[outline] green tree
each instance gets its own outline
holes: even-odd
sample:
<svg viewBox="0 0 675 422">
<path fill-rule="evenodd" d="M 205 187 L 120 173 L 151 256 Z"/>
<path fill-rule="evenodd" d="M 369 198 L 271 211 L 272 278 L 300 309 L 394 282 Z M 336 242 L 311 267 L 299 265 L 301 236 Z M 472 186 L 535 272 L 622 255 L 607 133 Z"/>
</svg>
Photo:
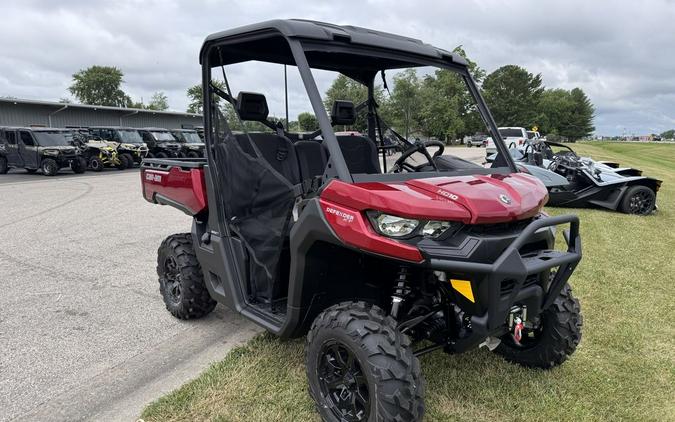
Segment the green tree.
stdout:
<svg viewBox="0 0 675 422">
<path fill-rule="evenodd" d="M 420 110 L 420 125 L 422 133 L 427 136 L 436 137 L 443 140 L 453 139 L 460 136 L 466 130 L 463 118 L 463 114 L 466 107 L 466 86 L 460 76 L 453 72 L 445 69 L 438 69 L 431 75 L 427 75 L 423 81 L 421 91 L 422 104 Z"/>
<path fill-rule="evenodd" d="M 665 139 L 671 139 L 675 138 L 675 129 L 671 129 L 661 133 L 661 135 L 660 136 Z"/>
<path fill-rule="evenodd" d="M 203 114 L 203 102 L 202 83 L 189 87 L 186 92 L 189 101 L 188 106 L 186 111 L 189 113 Z M 224 82 L 217 80 L 212 80 L 212 84 L 221 90 L 226 91 L 226 88 Z M 219 105 L 221 100 L 219 96 L 214 95 L 214 102 Z"/>
<path fill-rule="evenodd" d="M 368 96 L 366 86 L 344 75 L 338 75 L 324 95 L 324 105 L 330 114 L 334 101 L 341 100 L 352 101 L 356 107 L 366 100 Z M 364 132 L 367 130 L 367 118 L 366 113 L 359 113 L 355 124 L 348 128 Z M 376 86 L 374 94 L 375 100 L 378 104 L 382 104 L 384 96 L 381 87 Z"/>
<path fill-rule="evenodd" d="M 567 130 L 560 135 L 567 136 L 572 142 L 590 135 L 596 130 L 593 124 L 594 112 L 594 108 L 590 100 L 580 88 L 575 88 L 570 91 L 570 97 L 573 104 Z"/>
<path fill-rule="evenodd" d="M 487 76 L 482 85 L 486 101 L 498 126 L 514 126 L 531 127 L 536 123 L 537 109 L 543 91 L 541 74 L 533 75 L 525 69 L 516 65 L 507 65 L 499 68 Z"/>
<path fill-rule="evenodd" d="M 419 130 L 420 116 L 420 108 L 422 103 L 421 92 L 422 84 L 417 74 L 416 70 L 411 68 L 403 71 L 395 75 L 393 79 L 393 88 L 388 99 L 383 105 L 383 114 L 386 115 L 385 121 L 401 131 L 405 138 L 409 138 L 412 132 Z"/>
<path fill-rule="evenodd" d="M 547 89 L 542 93 L 538 107 L 538 115 L 536 119 L 536 124 L 541 132 L 548 135 L 561 135 L 562 132 L 567 132 L 567 125 L 571 118 L 571 114 L 574 104 L 569 91 L 562 89 Z"/>
<path fill-rule="evenodd" d="M 307 112 L 303 112 L 298 115 L 298 122 L 300 129 L 304 131 L 311 132 L 319 129 L 318 121 L 315 115 L 311 113 Z"/>
<path fill-rule="evenodd" d="M 168 99 L 164 92 L 158 91 L 160 92 L 155 92 L 152 96 L 150 101 L 146 108 L 150 110 L 164 111 L 168 109 L 169 107 L 168 103 Z"/>
<path fill-rule="evenodd" d="M 110 66 L 99 66 L 95 65 L 73 74 L 73 83 L 68 89 L 82 104 L 126 107 L 129 98 L 120 87 L 123 82 L 123 73 L 119 68 Z"/>
</svg>

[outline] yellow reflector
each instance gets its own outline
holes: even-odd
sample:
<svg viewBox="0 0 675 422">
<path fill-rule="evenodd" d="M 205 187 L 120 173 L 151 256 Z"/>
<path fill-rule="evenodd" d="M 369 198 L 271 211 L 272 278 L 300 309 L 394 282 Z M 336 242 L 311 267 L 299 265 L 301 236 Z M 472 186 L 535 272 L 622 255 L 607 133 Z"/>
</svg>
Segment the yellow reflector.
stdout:
<svg viewBox="0 0 675 422">
<path fill-rule="evenodd" d="M 473 303 L 475 303 L 475 301 L 471 286 L 471 281 L 465 280 L 451 279 L 450 281 L 453 288 L 466 298 Z"/>
</svg>

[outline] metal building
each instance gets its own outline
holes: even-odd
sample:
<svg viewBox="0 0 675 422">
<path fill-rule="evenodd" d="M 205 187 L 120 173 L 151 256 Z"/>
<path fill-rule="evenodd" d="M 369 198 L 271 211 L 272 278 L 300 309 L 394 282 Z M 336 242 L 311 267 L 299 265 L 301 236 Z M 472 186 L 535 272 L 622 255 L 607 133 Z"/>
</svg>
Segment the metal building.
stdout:
<svg viewBox="0 0 675 422">
<path fill-rule="evenodd" d="M 203 126 L 203 115 L 169 111 L 157 111 L 141 109 L 112 107 L 30 100 L 0 98 L 0 126 L 38 126 L 55 127 L 78 126 L 113 126 L 177 128 L 199 126 Z"/>
</svg>

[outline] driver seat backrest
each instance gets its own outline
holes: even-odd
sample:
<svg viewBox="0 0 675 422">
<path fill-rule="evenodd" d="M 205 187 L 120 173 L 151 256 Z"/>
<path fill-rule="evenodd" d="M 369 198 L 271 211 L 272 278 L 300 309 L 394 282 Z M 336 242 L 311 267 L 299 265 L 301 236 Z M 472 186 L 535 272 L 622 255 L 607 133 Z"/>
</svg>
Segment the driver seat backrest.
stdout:
<svg viewBox="0 0 675 422">
<path fill-rule="evenodd" d="M 250 132 L 248 135 L 263 157 L 274 169 L 285 177 L 291 184 L 299 184 L 301 180 L 300 171 L 296 150 L 291 140 L 279 133 Z M 236 106 L 240 118 L 245 121 L 251 121 L 266 122 L 269 111 L 265 96 L 261 94 L 248 92 L 240 92 L 237 97 Z M 250 155 L 256 156 L 248 141 L 246 133 L 234 135 L 242 149 Z"/>
<path fill-rule="evenodd" d="M 378 174 L 382 172 L 379 165 L 377 148 L 374 142 L 367 137 L 355 135 L 355 136 L 348 135 L 346 136 L 336 136 L 339 145 L 350 173 L 357 174 Z M 331 112 L 331 121 L 332 125 L 345 125 L 352 126 L 356 121 L 356 111 L 353 102 L 349 101 L 338 100 L 334 102 Z"/>
</svg>

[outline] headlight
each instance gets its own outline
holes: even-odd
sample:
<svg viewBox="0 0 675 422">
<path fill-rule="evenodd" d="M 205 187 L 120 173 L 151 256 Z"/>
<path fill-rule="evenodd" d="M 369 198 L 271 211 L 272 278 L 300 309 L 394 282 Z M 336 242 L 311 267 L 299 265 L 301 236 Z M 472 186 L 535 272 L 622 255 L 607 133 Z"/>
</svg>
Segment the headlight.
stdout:
<svg viewBox="0 0 675 422">
<path fill-rule="evenodd" d="M 55 156 L 59 154 L 59 151 L 57 150 L 44 150 L 43 153 L 44 155 L 48 155 Z"/>
<path fill-rule="evenodd" d="M 420 221 L 413 219 L 409 219 L 392 215 L 384 214 L 380 214 L 374 218 L 374 222 L 378 231 L 382 234 L 391 237 L 403 237 L 411 234 L 418 228 Z"/>
<path fill-rule="evenodd" d="M 416 235 L 434 239 L 449 231 L 455 231 L 461 227 L 461 223 L 450 221 L 420 220 L 407 218 L 373 211 L 369 211 L 368 214 L 372 224 L 377 232 L 385 236 L 395 238 L 402 238 L 413 235 Z"/>
<path fill-rule="evenodd" d="M 422 234 L 432 238 L 436 238 L 453 226 L 453 222 L 443 221 L 428 221 L 424 226 L 422 230 Z"/>
</svg>

